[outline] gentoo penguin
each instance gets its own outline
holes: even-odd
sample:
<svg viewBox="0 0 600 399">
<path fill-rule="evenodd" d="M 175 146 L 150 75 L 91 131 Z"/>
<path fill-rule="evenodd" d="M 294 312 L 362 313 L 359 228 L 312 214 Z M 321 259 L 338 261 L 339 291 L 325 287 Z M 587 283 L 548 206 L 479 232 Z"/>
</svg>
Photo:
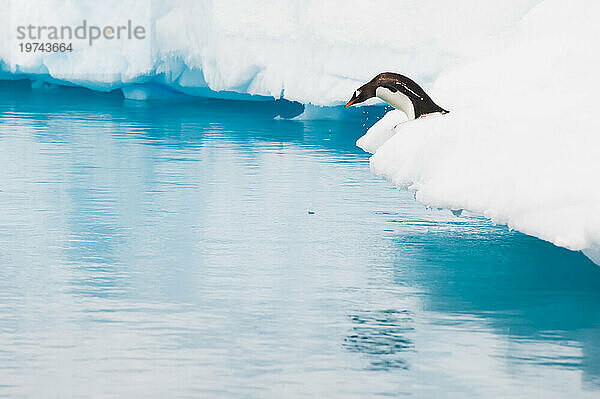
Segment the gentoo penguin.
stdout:
<svg viewBox="0 0 600 399">
<path fill-rule="evenodd" d="M 418 84 L 409 78 L 399 74 L 389 72 L 385 72 L 378 75 L 355 91 L 352 97 L 345 106 L 345 108 L 365 101 L 373 97 L 378 97 L 393 107 L 402 111 L 406 114 L 409 120 L 413 120 L 420 117 L 433 113 L 440 113 L 444 114 L 448 112 L 434 103 L 433 101 Z"/>
</svg>

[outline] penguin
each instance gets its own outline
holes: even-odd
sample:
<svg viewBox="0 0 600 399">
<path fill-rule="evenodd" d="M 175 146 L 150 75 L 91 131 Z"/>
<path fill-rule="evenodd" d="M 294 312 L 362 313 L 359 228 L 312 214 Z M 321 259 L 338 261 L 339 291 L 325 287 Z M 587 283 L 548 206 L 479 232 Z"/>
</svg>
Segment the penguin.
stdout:
<svg viewBox="0 0 600 399">
<path fill-rule="evenodd" d="M 351 98 L 345 106 L 345 108 L 355 104 L 361 103 L 376 96 L 395 108 L 400 110 L 406 114 L 409 120 L 413 120 L 434 113 L 438 113 L 445 114 L 449 112 L 435 104 L 432 100 L 419 85 L 409 78 L 400 74 L 389 72 L 385 72 L 377 75 L 373 79 L 356 90 Z"/>
</svg>

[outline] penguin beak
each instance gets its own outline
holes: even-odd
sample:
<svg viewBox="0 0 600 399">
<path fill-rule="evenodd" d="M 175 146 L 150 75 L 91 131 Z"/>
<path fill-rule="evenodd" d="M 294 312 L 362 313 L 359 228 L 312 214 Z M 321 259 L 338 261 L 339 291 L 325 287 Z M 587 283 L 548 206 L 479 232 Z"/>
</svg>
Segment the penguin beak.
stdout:
<svg viewBox="0 0 600 399">
<path fill-rule="evenodd" d="M 354 98 L 349 101 L 348 102 L 345 106 L 344 108 L 348 108 L 349 107 L 356 102 L 357 98 Z"/>
</svg>

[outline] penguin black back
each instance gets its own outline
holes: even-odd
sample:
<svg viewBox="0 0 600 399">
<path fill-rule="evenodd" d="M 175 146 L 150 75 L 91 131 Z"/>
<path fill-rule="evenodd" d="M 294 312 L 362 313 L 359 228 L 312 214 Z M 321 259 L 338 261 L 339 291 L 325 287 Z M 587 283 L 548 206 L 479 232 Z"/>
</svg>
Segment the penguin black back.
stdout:
<svg viewBox="0 0 600 399">
<path fill-rule="evenodd" d="M 385 72 L 377 75 L 370 81 L 356 90 L 353 96 L 346 105 L 346 107 L 359 103 L 376 96 L 380 98 L 392 106 L 405 112 L 410 119 L 415 119 L 428 114 L 435 113 L 448 113 L 448 111 L 438 106 L 420 86 L 410 78 L 400 74 L 389 72 Z"/>
</svg>

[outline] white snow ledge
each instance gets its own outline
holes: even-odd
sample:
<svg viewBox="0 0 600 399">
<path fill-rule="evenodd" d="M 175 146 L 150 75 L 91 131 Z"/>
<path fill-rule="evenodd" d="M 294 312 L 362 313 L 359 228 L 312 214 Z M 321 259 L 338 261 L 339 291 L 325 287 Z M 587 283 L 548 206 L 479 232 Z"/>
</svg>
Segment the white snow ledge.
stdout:
<svg viewBox="0 0 600 399">
<path fill-rule="evenodd" d="M 395 185 L 416 190 L 416 199 L 429 206 L 473 211 L 516 230 L 573 250 L 581 250 L 596 263 L 600 264 L 600 122 L 597 111 L 600 80 L 597 72 L 600 68 L 600 56 L 578 38 L 600 36 L 600 26 L 587 20 L 600 12 L 600 3 L 582 0 L 567 4 L 557 0 L 547 0 L 532 10 L 518 27 L 516 44 L 492 56 L 456 69 L 438 78 L 431 94 L 438 104 L 451 111 L 446 115 L 435 115 L 407 123 L 399 111 L 392 111 L 372 127 L 356 144 L 373 154 L 370 165 L 373 173 L 392 181 Z"/>
</svg>

